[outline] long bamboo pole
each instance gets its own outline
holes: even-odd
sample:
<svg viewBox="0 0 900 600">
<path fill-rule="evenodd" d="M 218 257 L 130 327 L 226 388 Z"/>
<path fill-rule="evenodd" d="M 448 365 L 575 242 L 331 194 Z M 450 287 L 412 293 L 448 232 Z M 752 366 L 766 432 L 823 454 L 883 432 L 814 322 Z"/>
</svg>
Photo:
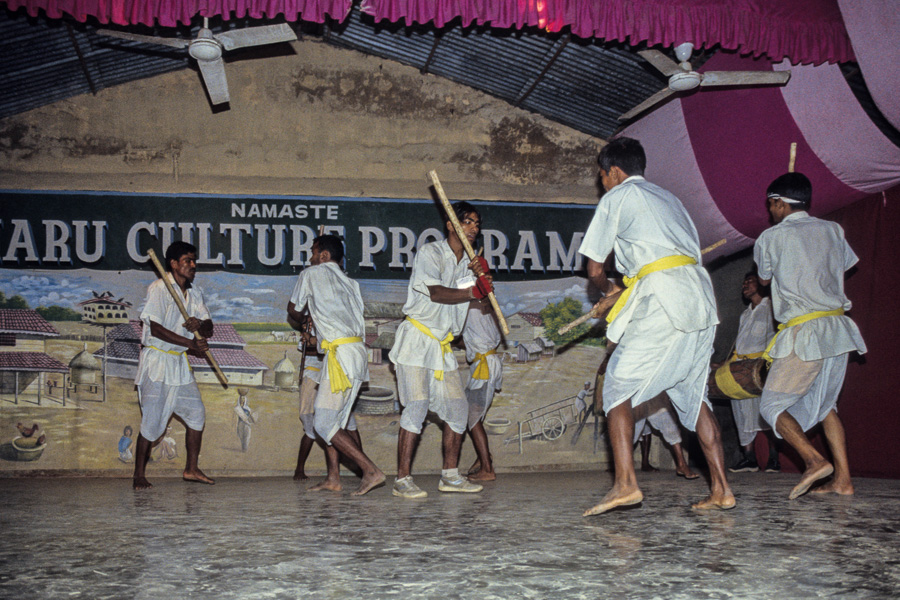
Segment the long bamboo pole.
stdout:
<svg viewBox="0 0 900 600">
<path fill-rule="evenodd" d="M 153 249 L 149 249 L 148 254 L 155 267 L 165 284 L 167 289 L 175 302 L 186 322 L 190 317 L 179 294 L 169 280 L 165 269 L 156 255 Z M 205 355 L 222 385 L 227 389 L 228 385 L 228 381 L 226 376 L 221 370 L 210 350 L 206 350 Z M 193 334 L 195 339 L 200 340 L 205 339 L 199 332 L 195 331 Z"/>
<path fill-rule="evenodd" d="M 436 171 L 431 170 L 428 175 L 455 231 L 464 248 L 466 253 L 470 260 L 474 259 L 476 254 L 468 240 L 450 203 L 437 176 Z M 500 329 L 504 335 L 509 335 L 509 330 L 508 325 L 502 313 L 501 309 L 493 292 L 489 292 L 488 297 L 497 318 Z"/>
</svg>

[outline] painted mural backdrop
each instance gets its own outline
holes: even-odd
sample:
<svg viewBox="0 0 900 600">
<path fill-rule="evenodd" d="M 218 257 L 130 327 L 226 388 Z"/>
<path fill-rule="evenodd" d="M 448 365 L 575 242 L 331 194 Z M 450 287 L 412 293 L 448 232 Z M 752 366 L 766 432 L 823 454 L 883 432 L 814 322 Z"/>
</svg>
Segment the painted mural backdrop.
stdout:
<svg viewBox="0 0 900 600">
<path fill-rule="evenodd" d="M 202 288 L 217 328 L 210 344 L 231 384 L 223 389 L 202 359 L 191 359 L 208 410 L 201 465 L 212 474 L 279 474 L 293 470 L 302 431 L 298 416 L 297 335 L 285 324 L 285 308 L 298 273 L 307 265 L 313 238 L 320 227 L 345 239 L 347 273 L 360 283 L 366 305 L 366 343 L 369 350 L 371 382 L 356 404 L 359 426 L 367 452 L 386 471 L 394 470 L 399 411 L 394 374 L 387 358 L 399 320 L 414 252 L 419 245 L 443 237 L 443 219 L 434 201 L 357 198 L 182 195 L 140 195 L 93 192 L 0 191 L 0 472 L 79 472 L 129 476 L 141 417 L 133 382 L 140 346 L 140 314 L 147 286 L 156 278 L 146 254 L 151 247 L 161 254 L 173 240 L 183 239 L 198 246 L 199 270 L 195 284 Z M 483 252 L 495 274 L 496 293 L 511 328 L 504 352 L 504 384 L 486 421 L 497 466 L 586 465 L 605 460 L 602 419 L 581 408 L 575 397 L 593 377 L 601 351 L 602 331 L 585 326 L 561 338 L 555 331 L 590 307 L 578 249 L 593 207 L 476 202 L 483 216 Z M 183 466 L 183 426 L 176 420 L 153 450 L 149 476 L 180 473 Z M 440 469 L 439 425 L 427 425 L 415 464 L 417 472 Z M 321 455 L 314 451 L 307 468 L 324 468 Z M 455 350 L 463 373 L 468 373 L 462 349 Z M 467 443 L 462 461 L 475 456 Z"/>
</svg>

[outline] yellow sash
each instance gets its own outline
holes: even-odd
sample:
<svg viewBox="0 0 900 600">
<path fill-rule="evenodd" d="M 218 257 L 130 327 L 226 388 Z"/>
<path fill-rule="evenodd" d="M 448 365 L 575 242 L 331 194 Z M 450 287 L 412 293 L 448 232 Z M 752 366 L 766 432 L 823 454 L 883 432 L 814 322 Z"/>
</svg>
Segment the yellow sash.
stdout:
<svg viewBox="0 0 900 600">
<path fill-rule="evenodd" d="M 336 351 L 337 347 L 349 343 L 360 343 L 363 341 L 361 337 L 356 336 L 352 337 L 340 338 L 331 342 L 327 341 L 322 341 L 321 346 L 328 354 L 327 368 L 332 393 L 339 393 L 353 386 L 340 364 L 337 358 Z"/>
<path fill-rule="evenodd" d="M 610 325 L 624 307 L 633 289 L 634 284 L 645 276 L 655 272 L 668 269 L 697 263 L 696 259 L 683 255 L 672 255 L 657 260 L 642 267 L 635 277 L 624 277 L 623 281 L 625 288 L 605 319 Z"/>
<path fill-rule="evenodd" d="M 496 354 L 496 349 L 493 349 L 483 354 L 481 353 L 476 353 L 475 359 L 477 364 L 472 376 L 473 379 L 485 380 L 489 379 L 490 372 L 487 360 L 487 356 L 494 355 Z"/>
<path fill-rule="evenodd" d="M 756 396 L 745 391 L 735 380 L 730 368 L 730 364 L 735 361 L 759 358 L 763 356 L 762 352 L 747 354 L 739 354 L 735 351 L 729 359 L 715 371 L 715 378 L 716 384 L 721 391 L 727 396 L 734 399 L 748 399 Z"/>
<path fill-rule="evenodd" d="M 763 354 L 763 357 L 769 364 L 774 360 L 769 354 L 782 330 L 813 320 L 824 317 L 833 316 L 842 316 L 845 312 L 843 308 L 838 309 L 823 311 L 816 311 L 796 317 L 783 324 L 779 324 L 777 333 L 773 337 Z"/>
<path fill-rule="evenodd" d="M 173 355 L 180 356 L 184 355 L 186 351 L 184 351 L 164 350 L 154 346 L 150 345 L 148 347 L 157 351 Z"/>
<path fill-rule="evenodd" d="M 452 333 L 448 332 L 447 336 L 443 340 L 439 340 L 426 326 L 409 316 L 405 318 L 415 327 L 420 331 L 432 339 L 439 342 L 442 350 L 442 355 L 453 351 L 450 345 L 454 338 Z M 444 376 L 444 370 L 435 370 L 435 378 L 440 381 L 442 381 Z"/>
</svg>

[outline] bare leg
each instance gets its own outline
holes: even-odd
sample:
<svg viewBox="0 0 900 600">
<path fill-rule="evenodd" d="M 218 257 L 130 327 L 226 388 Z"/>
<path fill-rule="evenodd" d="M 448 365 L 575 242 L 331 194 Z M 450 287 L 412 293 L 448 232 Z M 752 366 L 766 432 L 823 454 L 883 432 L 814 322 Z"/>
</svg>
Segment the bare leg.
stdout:
<svg viewBox="0 0 900 600">
<path fill-rule="evenodd" d="M 345 454 L 341 453 L 339 459 L 341 464 L 346 467 L 358 477 L 363 478 L 364 474 L 362 469 L 358 464 Z M 361 437 L 358 430 L 344 430 L 358 449 L 362 450 L 362 444 Z"/>
<path fill-rule="evenodd" d="M 798 453 L 805 463 L 805 469 L 800 481 L 792 490 L 789 495 L 789 499 L 794 499 L 806 493 L 815 482 L 831 475 L 834 471 L 833 467 L 811 444 L 797 421 L 788 412 L 782 412 L 778 417 L 776 423 L 776 430 Z M 844 431 L 841 427 L 841 436 Z"/>
<path fill-rule="evenodd" d="M 362 468 L 362 479 L 358 488 L 350 495 L 361 496 L 385 482 L 385 475 L 369 458 L 361 449 L 352 435 L 345 430 L 339 430 L 331 439 L 332 446 L 328 448 L 333 451 L 336 456 L 338 450 Z"/>
<path fill-rule="evenodd" d="M 133 478 L 133 489 L 146 489 L 153 486 L 146 478 L 145 472 L 146 466 L 149 461 L 151 449 L 151 442 L 139 434 L 136 445 L 135 454 L 135 466 Z"/>
<path fill-rule="evenodd" d="M 494 471 L 490 454 L 487 435 L 481 420 L 475 426 L 470 429 L 470 435 L 477 454 L 480 467 L 476 473 L 470 474 L 468 478 L 473 481 L 492 481 L 496 479 L 496 475 Z"/>
<path fill-rule="evenodd" d="M 398 440 L 398 453 L 397 460 L 398 466 L 397 479 L 401 479 L 410 475 L 412 459 L 421 434 L 411 432 L 401 427 L 399 431 Z"/>
<path fill-rule="evenodd" d="M 443 427 L 442 438 L 443 470 L 457 468 L 463 438 L 462 434 L 456 433 L 445 423 Z"/>
<path fill-rule="evenodd" d="M 600 503 L 584 512 L 582 516 L 588 516 L 600 514 L 617 507 L 637 504 L 642 501 L 643 496 L 637 484 L 633 461 L 633 444 L 634 420 L 630 400 L 619 405 L 607 413 L 609 435 L 613 452 L 615 476 L 613 488 L 607 494 Z"/>
<path fill-rule="evenodd" d="M 676 465 L 676 474 L 690 480 L 699 478 L 699 474 L 692 471 L 684 457 L 683 450 L 681 443 L 675 443 L 669 447 L 671 453 Z"/>
<path fill-rule="evenodd" d="M 735 499 L 726 479 L 724 454 L 719 427 L 714 415 L 709 406 L 704 403 L 701 408 L 697 423 L 696 431 L 710 471 L 710 493 L 708 497 L 691 506 L 696 509 L 729 509 L 735 507 Z"/>
<path fill-rule="evenodd" d="M 187 451 L 186 466 L 182 477 L 186 481 L 208 484 L 214 484 L 214 480 L 205 475 L 198 467 L 198 461 L 202 440 L 202 436 L 203 432 L 186 427 L 186 453 Z"/>
<path fill-rule="evenodd" d="M 340 456 L 338 451 L 335 446 L 325 445 L 324 448 L 326 459 L 326 467 L 327 471 L 325 479 L 319 483 L 308 488 L 308 491 L 329 491 L 340 492 L 342 488 L 340 477 Z"/>
<path fill-rule="evenodd" d="M 828 483 L 812 490 L 813 493 L 836 493 L 842 495 L 853 495 L 855 491 L 850 476 L 844 429 L 842 423 L 834 410 L 831 410 L 822 422 L 827 442 L 831 451 L 834 464 L 834 475 L 832 480 Z"/>
<path fill-rule="evenodd" d="M 468 470 L 467 475 L 471 476 L 477 473 L 481 470 L 481 462 L 480 458 L 476 456 L 476 458 L 472 465 Z M 477 448 L 476 451 L 477 453 Z"/>
<path fill-rule="evenodd" d="M 652 466 L 649 461 L 649 454 L 652 442 L 651 435 L 646 435 L 641 437 L 639 441 L 641 452 L 641 470 L 644 472 L 652 472 L 660 470 Z"/>
<path fill-rule="evenodd" d="M 294 481 L 302 481 L 310 479 L 305 473 L 305 464 L 307 460 L 314 442 L 314 441 L 306 435 L 303 435 L 301 439 L 298 455 L 297 465 L 293 477 Z"/>
</svg>

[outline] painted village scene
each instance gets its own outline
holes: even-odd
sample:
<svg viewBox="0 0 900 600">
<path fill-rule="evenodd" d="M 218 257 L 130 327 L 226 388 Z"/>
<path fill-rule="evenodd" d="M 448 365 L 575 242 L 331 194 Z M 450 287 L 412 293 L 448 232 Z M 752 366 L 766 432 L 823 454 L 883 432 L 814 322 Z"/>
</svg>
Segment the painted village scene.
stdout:
<svg viewBox="0 0 900 600">
<path fill-rule="evenodd" d="M 141 418 L 134 381 L 139 356 L 142 323 L 139 319 L 147 286 L 155 276 L 149 271 L 0 271 L 0 470 L 52 474 L 57 471 L 130 477 Z M 511 331 L 501 346 L 504 366 L 503 389 L 497 393 L 485 423 L 497 469 L 524 470 L 537 467 L 572 468 L 596 467 L 609 461 L 603 416 L 593 409 L 594 378 L 604 347 L 603 329 L 589 322 L 560 337 L 556 331 L 591 308 L 583 278 L 573 277 L 537 282 L 499 283 L 495 286 Z M 297 333 L 286 324 L 285 309 L 296 277 L 252 276 L 200 271 L 195 282 L 203 291 L 215 325 L 209 347 L 230 382 L 226 390 L 204 358 L 191 355 L 190 360 L 208 413 L 200 460 L 206 470 L 218 476 L 261 475 L 282 476 L 293 472 L 303 431 L 298 408 L 298 373 L 301 362 Z M 366 339 L 371 379 L 358 398 L 354 411 L 366 453 L 387 471 L 395 469 L 400 409 L 396 380 L 388 356 L 402 313 L 407 281 L 360 281 L 365 302 Z M 165 436 L 152 448 L 149 476 L 180 475 L 183 468 L 184 426 L 174 417 Z M 427 422 L 414 467 L 420 473 L 440 470 L 440 424 Z M 307 474 L 324 473 L 324 454 L 314 450 L 307 463 Z M 476 458 L 470 442 L 465 442 L 460 465 L 466 467 Z M 453 350 L 465 378 L 469 375 L 463 348 Z"/>
</svg>

